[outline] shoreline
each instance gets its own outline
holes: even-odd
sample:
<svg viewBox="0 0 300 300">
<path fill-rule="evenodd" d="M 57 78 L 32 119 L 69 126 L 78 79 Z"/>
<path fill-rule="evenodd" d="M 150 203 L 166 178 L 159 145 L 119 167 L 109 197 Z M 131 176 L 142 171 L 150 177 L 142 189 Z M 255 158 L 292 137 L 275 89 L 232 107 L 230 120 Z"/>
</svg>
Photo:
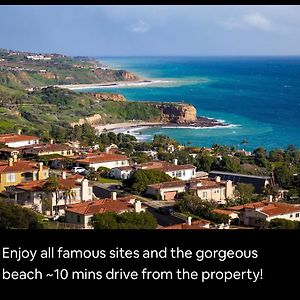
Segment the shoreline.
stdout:
<svg viewBox="0 0 300 300">
<path fill-rule="evenodd" d="M 226 123 L 222 120 L 218 120 L 204 117 L 198 117 L 197 122 L 185 123 L 179 124 L 175 123 L 155 122 L 137 121 L 118 123 L 104 125 L 100 125 L 94 126 L 98 134 L 105 132 L 120 132 L 125 133 L 129 131 L 133 131 L 142 130 L 148 128 L 167 128 L 174 129 L 178 128 L 187 129 L 203 129 L 222 128 L 226 128 L 240 126 L 238 125 Z"/>
<path fill-rule="evenodd" d="M 52 85 L 55 87 L 68 89 L 73 90 L 89 89 L 104 88 L 108 88 L 124 86 L 143 85 L 149 84 L 153 83 L 153 81 L 146 79 L 139 79 L 141 80 L 127 81 L 122 81 L 104 82 L 100 83 L 82 84 L 76 84 L 56 85 Z"/>
</svg>

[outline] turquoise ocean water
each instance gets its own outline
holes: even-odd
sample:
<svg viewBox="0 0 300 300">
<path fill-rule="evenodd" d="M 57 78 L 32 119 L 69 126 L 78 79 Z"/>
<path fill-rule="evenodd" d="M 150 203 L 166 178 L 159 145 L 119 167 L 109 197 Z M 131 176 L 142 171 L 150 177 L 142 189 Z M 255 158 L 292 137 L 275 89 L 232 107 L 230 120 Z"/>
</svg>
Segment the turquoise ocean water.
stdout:
<svg viewBox="0 0 300 300">
<path fill-rule="evenodd" d="M 149 85 L 132 86 L 109 88 L 105 87 L 97 90 L 124 94 L 128 100 L 175 101 L 181 101 L 192 104 L 196 107 L 199 116 L 205 116 L 226 121 L 234 126 L 226 128 L 193 129 L 183 128 L 149 128 L 133 132 L 139 137 L 146 140 L 150 140 L 153 134 L 166 134 L 185 144 L 189 143 L 196 146 L 210 146 L 215 143 L 252 150 L 257 147 L 262 146 L 268 149 L 279 148 L 286 148 L 290 143 L 300 147 L 300 57 L 151 57 L 117 58 L 98 58 L 112 68 L 128 70 L 155 82 Z M 241 141 L 245 139 L 249 142 L 246 146 L 241 146 Z M 96 91 L 94 88 L 87 91 Z"/>
</svg>

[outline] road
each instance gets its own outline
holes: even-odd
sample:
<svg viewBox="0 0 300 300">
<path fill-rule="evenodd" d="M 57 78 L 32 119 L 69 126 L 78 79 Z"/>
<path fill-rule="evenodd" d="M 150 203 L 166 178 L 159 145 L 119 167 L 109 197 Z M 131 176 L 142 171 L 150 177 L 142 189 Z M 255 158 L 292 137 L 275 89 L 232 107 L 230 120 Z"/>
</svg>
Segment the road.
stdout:
<svg viewBox="0 0 300 300">
<path fill-rule="evenodd" d="M 164 214 L 157 211 L 157 209 L 150 207 L 148 207 L 147 211 L 151 213 L 156 218 L 158 225 L 162 226 L 166 226 L 171 225 L 184 223 L 186 222 L 182 220 L 175 217 L 171 215 Z"/>
</svg>

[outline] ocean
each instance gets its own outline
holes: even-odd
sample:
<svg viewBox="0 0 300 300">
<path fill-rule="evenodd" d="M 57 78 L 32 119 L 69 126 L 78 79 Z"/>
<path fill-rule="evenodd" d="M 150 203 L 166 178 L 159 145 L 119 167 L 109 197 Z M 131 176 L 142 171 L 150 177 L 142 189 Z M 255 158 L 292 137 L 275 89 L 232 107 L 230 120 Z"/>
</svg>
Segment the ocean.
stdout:
<svg viewBox="0 0 300 300">
<path fill-rule="evenodd" d="M 143 129 L 133 132 L 139 139 L 150 140 L 154 134 L 165 134 L 184 144 L 209 147 L 215 144 L 231 146 L 241 149 L 252 150 L 261 146 L 269 150 L 276 148 L 286 148 L 291 143 L 300 148 L 300 57 L 125 57 L 104 58 L 98 57 L 99 60 L 114 69 L 125 69 L 143 77 L 153 80 L 153 84 L 115 87 L 87 90 L 91 91 L 103 91 L 124 94 L 128 100 L 143 100 L 172 102 L 179 101 L 196 106 L 198 115 L 222 120 L 232 125 L 230 127 L 216 128 L 200 128 L 196 129 L 184 128 L 151 128 Z M 240 144 L 244 140 L 248 141 L 246 145 Z"/>
</svg>

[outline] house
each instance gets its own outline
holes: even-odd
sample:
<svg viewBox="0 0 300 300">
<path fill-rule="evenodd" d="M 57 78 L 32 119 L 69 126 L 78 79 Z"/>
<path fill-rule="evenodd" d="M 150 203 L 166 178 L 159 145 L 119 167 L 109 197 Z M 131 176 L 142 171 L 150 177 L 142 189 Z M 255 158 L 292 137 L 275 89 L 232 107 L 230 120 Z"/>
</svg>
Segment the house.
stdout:
<svg viewBox="0 0 300 300">
<path fill-rule="evenodd" d="M 179 193 L 185 192 L 190 190 L 194 190 L 199 198 L 203 200 L 219 202 L 217 203 L 221 204 L 225 204 L 227 199 L 234 198 L 234 188 L 230 180 L 226 181 L 221 181 L 219 176 L 215 179 L 194 179 L 185 181 L 179 180 L 165 182 L 156 184 L 148 185 L 146 192 L 149 195 L 153 196 L 158 199 L 166 200 L 168 201 L 176 199 Z"/>
<path fill-rule="evenodd" d="M 66 157 L 74 155 L 73 150 L 70 146 L 62 144 L 56 144 L 40 143 L 42 144 L 32 145 L 23 149 L 23 151 L 24 155 L 33 156 L 53 155 L 58 154 L 56 155 L 66 156 Z"/>
<path fill-rule="evenodd" d="M 229 224 L 234 220 L 238 220 L 239 218 L 239 214 L 237 212 L 225 209 L 213 209 L 212 211 L 213 213 L 227 215 L 229 218 Z"/>
<path fill-rule="evenodd" d="M 9 147 L 14 148 L 30 145 L 38 144 L 40 139 L 38 137 L 26 135 L 21 135 L 19 130 L 19 134 L 0 134 L 0 143 L 4 144 Z"/>
<path fill-rule="evenodd" d="M 33 161 L 20 160 L 15 155 L 12 159 L 11 156 L 8 160 L 4 161 L 0 161 L 0 192 L 4 191 L 6 187 L 16 185 L 23 182 L 40 180 L 45 179 L 49 177 L 49 168 L 45 166 L 44 167 L 42 162 L 38 163 Z"/>
<path fill-rule="evenodd" d="M 13 196 L 16 202 L 21 205 L 35 210 L 41 213 L 46 213 L 51 216 L 56 214 L 61 215 L 65 215 L 65 208 L 67 204 L 78 203 L 91 200 L 93 199 L 92 187 L 89 184 L 88 180 L 83 177 L 84 176 L 78 175 L 67 177 L 64 172 L 62 177 L 58 179 L 59 185 L 59 189 L 57 193 L 57 200 L 55 192 L 46 191 L 45 186 L 48 180 L 40 180 L 28 182 L 23 182 L 15 186 L 7 188 L 7 192 L 11 197 Z"/>
<path fill-rule="evenodd" d="M 163 171 L 168 175 L 173 178 L 178 178 L 181 180 L 189 180 L 196 177 L 196 167 L 190 164 L 184 165 L 178 165 L 176 158 L 173 164 L 168 162 L 162 161 L 154 161 L 141 164 L 133 165 L 129 168 L 123 168 L 117 167 L 116 169 L 112 169 L 110 175 L 115 178 L 120 179 L 128 179 L 135 171 L 139 169 L 148 170 L 154 169 Z"/>
<path fill-rule="evenodd" d="M 3 159 L 8 159 L 10 157 L 14 157 L 16 155 L 17 157 L 20 153 L 20 151 L 14 148 L 6 147 L 1 147 L 0 150 L 0 158 Z"/>
<path fill-rule="evenodd" d="M 133 196 L 127 196 L 125 197 L 115 198 L 117 197 L 89 201 L 77 204 L 72 205 L 68 205 L 66 209 L 66 222 L 68 223 L 80 225 L 84 228 L 92 228 L 91 222 L 92 218 L 95 214 L 99 214 L 107 212 L 114 212 L 120 214 L 126 212 L 144 212 L 146 208 L 142 205 L 140 201 L 136 201 Z"/>
<path fill-rule="evenodd" d="M 209 229 L 210 227 L 210 222 L 206 220 L 194 220 L 193 222 L 191 217 L 188 217 L 186 223 L 183 223 L 177 224 L 161 227 L 158 229 L 169 230 L 198 230 Z"/>
<path fill-rule="evenodd" d="M 51 60 L 51 57 L 49 57 L 42 55 L 29 55 L 25 57 L 29 60 L 39 61 L 37 60 Z"/>
<path fill-rule="evenodd" d="M 265 187 L 269 185 L 273 185 L 273 179 L 269 176 L 259 176 L 242 174 L 226 172 L 218 171 L 213 171 L 209 172 L 209 178 L 214 178 L 218 176 L 220 176 L 222 180 L 230 180 L 234 183 L 236 184 L 240 183 L 251 184 L 253 185 L 255 189 L 255 193 L 262 193 Z"/>
<path fill-rule="evenodd" d="M 75 160 L 76 165 L 77 167 L 90 168 L 94 168 L 96 171 L 99 167 L 103 167 L 111 169 L 116 167 L 123 166 L 127 166 L 129 165 L 127 156 L 118 154 L 104 153 L 96 154 L 90 153 L 92 154 L 87 154 L 82 158 Z"/>
<path fill-rule="evenodd" d="M 279 218 L 294 221 L 300 221 L 300 205 L 297 205 L 280 202 L 264 201 L 249 203 L 244 205 L 234 206 L 227 209 L 239 213 L 240 224 L 247 226 L 261 227 L 264 221 L 270 221 L 273 219 Z"/>
</svg>

